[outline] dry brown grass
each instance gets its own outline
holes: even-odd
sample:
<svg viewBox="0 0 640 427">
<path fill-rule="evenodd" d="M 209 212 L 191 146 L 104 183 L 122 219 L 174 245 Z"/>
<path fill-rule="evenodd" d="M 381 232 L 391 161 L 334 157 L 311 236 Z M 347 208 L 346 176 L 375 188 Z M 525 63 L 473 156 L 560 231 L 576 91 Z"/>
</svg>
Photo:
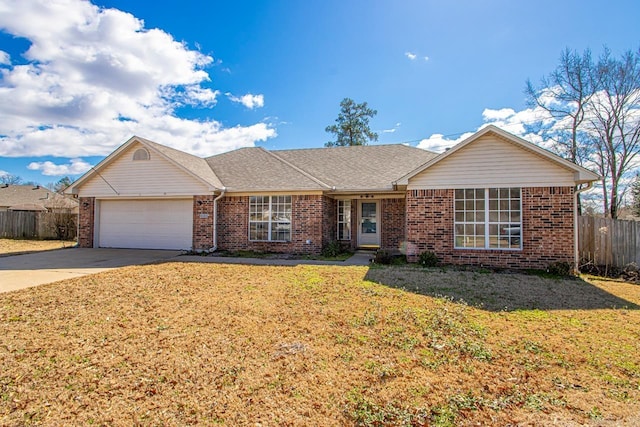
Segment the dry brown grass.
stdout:
<svg viewBox="0 0 640 427">
<path fill-rule="evenodd" d="M 132 267 L 0 295 L 0 425 L 88 425 L 185 425 L 198 423 L 236 425 L 477 425 L 522 425 L 635 424 L 640 406 L 640 313 L 633 304 L 640 304 L 640 287 L 609 281 L 568 281 L 518 275 L 502 275 L 396 267 L 384 268 L 316 266 L 278 267 L 175 263 Z M 434 275 L 451 286 L 476 287 L 475 299 L 496 298 L 494 282 L 544 294 L 566 286 L 586 291 L 591 300 L 540 310 L 513 306 L 506 311 L 474 307 L 451 301 L 458 296 L 430 296 Z M 518 305 L 527 299 L 515 298 L 508 303 Z M 392 287 L 404 286 L 423 295 Z M 610 308 L 625 301 L 628 308 Z"/>
<path fill-rule="evenodd" d="M 57 249 L 74 246 L 77 242 L 73 241 L 47 240 L 33 240 L 11 239 L 0 238 L 0 256 L 12 255 L 26 253 L 37 252 Z"/>
</svg>

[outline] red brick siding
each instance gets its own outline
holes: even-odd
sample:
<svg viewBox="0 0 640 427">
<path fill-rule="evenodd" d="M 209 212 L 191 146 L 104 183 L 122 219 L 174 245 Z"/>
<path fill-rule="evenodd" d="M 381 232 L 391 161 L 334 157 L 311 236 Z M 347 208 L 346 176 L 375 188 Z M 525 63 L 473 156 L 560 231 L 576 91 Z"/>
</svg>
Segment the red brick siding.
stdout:
<svg viewBox="0 0 640 427">
<path fill-rule="evenodd" d="M 427 250 L 435 252 L 442 262 L 449 264 L 465 264 L 512 268 L 545 268 L 549 263 L 560 261 L 569 262 L 573 260 L 574 242 L 573 187 L 537 187 L 522 189 L 522 230 L 523 246 L 522 250 L 477 250 L 453 248 L 453 190 L 412 190 L 407 192 L 407 217 L 406 221 L 408 246 L 407 252 L 409 261 L 416 261 L 419 254 Z"/>
<path fill-rule="evenodd" d="M 405 210 L 406 204 L 405 199 L 381 199 L 381 248 L 386 249 L 400 249 L 405 237 Z"/>
<path fill-rule="evenodd" d="M 358 207 L 358 199 L 352 199 L 351 202 L 351 249 L 356 250 L 358 246 L 358 231 L 359 227 L 358 214 L 359 214 Z"/>
<path fill-rule="evenodd" d="M 79 209 L 78 232 L 78 246 L 84 248 L 92 248 L 94 244 L 95 209 L 95 197 L 81 197 L 79 200 Z"/>
<path fill-rule="evenodd" d="M 193 197 L 193 250 L 209 250 L 213 245 L 213 215 L 214 195 L 202 195 Z"/>
<path fill-rule="evenodd" d="M 322 224 L 323 236 L 322 243 L 323 247 L 329 243 L 337 239 L 337 200 L 326 197 L 323 197 L 323 226 Z"/>
<path fill-rule="evenodd" d="M 218 202 L 219 215 L 218 220 L 218 248 L 222 250 L 248 250 L 283 253 L 317 254 L 321 252 L 324 237 L 323 230 L 323 213 L 327 210 L 325 198 L 320 195 L 293 195 L 292 200 L 291 242 L 257 242 L 249 241 L 248 221 L 249 203 L 249 196 L 226 196 Z"/>
</svg>

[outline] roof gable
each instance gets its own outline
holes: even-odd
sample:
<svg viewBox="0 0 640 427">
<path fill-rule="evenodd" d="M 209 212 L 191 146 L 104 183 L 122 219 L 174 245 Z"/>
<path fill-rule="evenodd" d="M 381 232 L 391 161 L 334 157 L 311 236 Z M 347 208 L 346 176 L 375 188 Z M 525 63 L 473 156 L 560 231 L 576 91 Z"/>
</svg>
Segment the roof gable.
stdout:
<svg viewBox="0 0 640 427">
<path fill-rule="evenodd" d="M 139 144 L 145 147 L 153 154 L 158 156 L 176 167 L 204 186 L 210 191 L 214 191 L 223 187 L 222 183 L 208 165 L 204 159 L 189 154 L 136 136 L 135 135 L 72 184 L 66 191 L 74 194 L 78 194 L 81 187 L 94 178 L 100 179 L 100 173 L 110 165 L 116 161 L 134 145 Z M 113 193 L 118 194 L 117 190 L 113 189 Z"/>
<path fill-rule="evenodd" d="M 539 158 L 556 166 L 564 169 L 571 173 L 574 184 L 578 184 L 596 181 L 600 179 L 598 175 L 580 166 L 566 160 L 536 145 L 492 125 L 489 125 L 463 141 L 441 154 L 415 169 L 398 180 L 398 185 L 408 185 L 410 180 L 425 171 L 445 162 L 447 158 L 452 158 L 469 146 L 483 140 L 484 137 L 492 135 L 518 148 L 533 154 Z"/>
</svg>

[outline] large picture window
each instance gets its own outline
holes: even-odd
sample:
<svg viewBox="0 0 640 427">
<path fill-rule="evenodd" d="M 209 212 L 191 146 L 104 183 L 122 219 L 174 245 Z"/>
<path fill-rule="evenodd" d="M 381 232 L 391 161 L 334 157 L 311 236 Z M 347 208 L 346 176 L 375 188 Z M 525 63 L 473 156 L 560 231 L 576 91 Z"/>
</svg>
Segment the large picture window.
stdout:
<svg viewBox="0 0 640 427">
<path fill-rule="evenodd" d="M 455 248 L 502 249 L 522 249 L 521 231 L 522 227 L 521 216 L 521 188 L 490 188 L 488 189 L 455 189 L 454 212 L 454 230 Z"/>
<path fill-rule="evenodd" d="M 250 196 L 249 201 L 249 239 L 252 241 L 291 241 L 291 196 Z"/>
<path fill-rule="evenodd" d="M 337 200 L 337 240 L 351 240 L 351 200 Z"/>
</svg>

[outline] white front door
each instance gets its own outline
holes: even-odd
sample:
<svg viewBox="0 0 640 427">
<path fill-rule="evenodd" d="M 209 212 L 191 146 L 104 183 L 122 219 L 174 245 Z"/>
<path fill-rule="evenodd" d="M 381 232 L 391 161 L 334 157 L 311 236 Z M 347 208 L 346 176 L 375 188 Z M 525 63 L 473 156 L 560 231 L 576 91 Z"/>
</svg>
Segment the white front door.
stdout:
<svg viewBox="0 0 640 427">
<path fill-rule="evenodd" d="M 365 247 L 369 246 L 374 247 L 380 247 L 380 226 L 379 201 L 373 200 L 362 201 L 359 201 L 358 218 L 359 222 L 358 233 L 358 246 Z"/>
</svg>

